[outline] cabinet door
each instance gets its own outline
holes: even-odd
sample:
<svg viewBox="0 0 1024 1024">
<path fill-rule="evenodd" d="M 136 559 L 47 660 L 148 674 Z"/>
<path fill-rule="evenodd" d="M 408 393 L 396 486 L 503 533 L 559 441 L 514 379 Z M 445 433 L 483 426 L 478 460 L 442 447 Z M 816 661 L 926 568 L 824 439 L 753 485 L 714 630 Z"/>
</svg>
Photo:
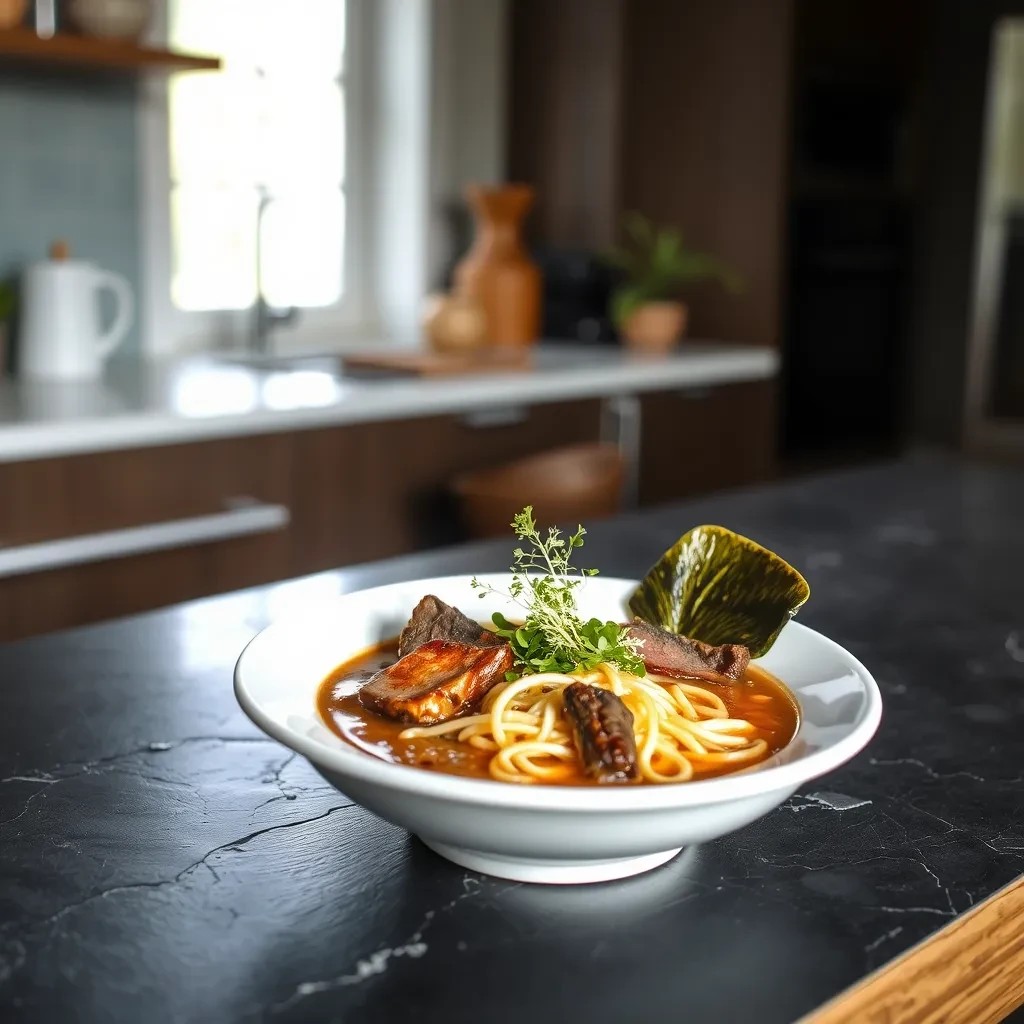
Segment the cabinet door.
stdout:
<svg viewBox="0 0 1024 1024">
<path fill-rule="evenodd" d="M 290 438 L 275 435 L 75 456 L 0 465 L 0 640 L 72 626 L 282 578 L 288 570 L 290 535 L 287 527 Z"/>
<path fill-rule="evenodd" d="M 456 542 L 462 538 L 449 488 L 456 474 L 568 444 L 599 439 L 601 402 L 596 399 L 518 407 L 506 406 L 481 412 L 361 424 L 295 434 L 293 506 L 294 574 L 397 555 L 424 547 Z"/>
<path fill-rule="evenodd" d="M 764 480 L 772 476 L 776 450 L 776 385 L 774 381 L 755 381 L 701 388 L 684 389 L 646 394 L 641 401 L 641 444 L 638 487 L 640 505 L 650 505 Z"/>
</svg>

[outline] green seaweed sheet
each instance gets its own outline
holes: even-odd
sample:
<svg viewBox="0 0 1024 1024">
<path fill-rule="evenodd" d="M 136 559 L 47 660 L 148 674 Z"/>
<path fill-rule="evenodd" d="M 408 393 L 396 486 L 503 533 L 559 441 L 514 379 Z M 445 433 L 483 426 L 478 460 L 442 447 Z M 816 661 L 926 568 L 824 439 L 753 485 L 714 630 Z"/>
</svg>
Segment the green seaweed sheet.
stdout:
<svg viewBox="0 0 1024 1024">
<path fill-rule="evenodd" d="M 741 644 L 749 648 L 754 658 L 766 654 L 787 622 L 810 597 L 807 581 L 782 558 L 753 541 L 721 526 L 703 525 L 692 528 L 675 543 L 650 570 L 627 603 L 636 617 L 678 634 L 713 645 Z"/>
</svg>

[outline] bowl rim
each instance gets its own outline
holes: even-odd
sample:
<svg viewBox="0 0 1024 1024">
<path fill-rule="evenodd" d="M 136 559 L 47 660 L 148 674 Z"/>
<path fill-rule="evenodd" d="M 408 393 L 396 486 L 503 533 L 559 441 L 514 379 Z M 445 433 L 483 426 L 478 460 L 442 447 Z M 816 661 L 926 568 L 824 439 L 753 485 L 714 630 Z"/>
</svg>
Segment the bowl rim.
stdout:
<svg viewBox="0 0 1024 1024">
<path fill-rule="evenodd" d="M 871 741 L 882 719 L 882 698 L 877 682 L 861 662 L 845 648 L 818 631 L 791 620 L 783 629 L 807 635 L 839 656 L 862 683 L 867 705 L 848 734 L 818 751 L 784 764 L 703 780 L 661 785 L 606 787 L 517 785 L 490 779 L 474 779 L 385 761 L 350 745 L 331 732 L 338 745 L 328 745 L 290 728 L 266 711 L 249 693 L 244 680 L 255 644 L 266 642 L 267 633 L 293 620 L 285 616 L 261 629 L 244 647 L 234 666 L 233 690 L 240 707 L 260 730 L 316 765 L 345 779 L 413 796 L 460 804 L 493 806 L 522 810 L 590 813 L 665 810 L 705 806 L 796 788 L 837 768 L 859 753 Z M 417 586 L 469 581 L 470 573 L 400 581 L 352 591 L 331 599 L 331 604 L 369 593 Z M 603 583 L 636 586 L 638 581 L 620 577 L 600 576 Z M 509 573 L 486 573 L 480 577 L 508 577 Z"/>
</svg>

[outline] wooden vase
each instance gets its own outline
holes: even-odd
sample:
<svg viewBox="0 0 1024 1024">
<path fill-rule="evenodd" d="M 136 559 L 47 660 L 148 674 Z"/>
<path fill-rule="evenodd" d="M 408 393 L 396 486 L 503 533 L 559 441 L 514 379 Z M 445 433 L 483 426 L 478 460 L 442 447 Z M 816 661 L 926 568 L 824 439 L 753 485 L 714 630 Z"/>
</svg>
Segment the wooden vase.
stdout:
<svg viewBox="0 0 1024 1024">
<path fill-rule="evenodd" d="M 537 341 L 540 328 L 541 298 L 541 279 L 539 269 L 529 256 L 522 239 L 523 219 L 534 198 L 533 189 L 525 185 L 509 185 L 490 188 L 472 184 L 467 188 L 466 197 L 475 217 L 476 233 L 473 245 L 454 270 L 454 286 L 459 293 L 474 297 L 480 302 L 486 318 L 489 344 L 524 347 Z"/>
<path fill-rule="evenodd" d="M 28 6 L 28 0 L 0 0 L 0 29 L 11 29 L 22 26 Z"/>
</svg>

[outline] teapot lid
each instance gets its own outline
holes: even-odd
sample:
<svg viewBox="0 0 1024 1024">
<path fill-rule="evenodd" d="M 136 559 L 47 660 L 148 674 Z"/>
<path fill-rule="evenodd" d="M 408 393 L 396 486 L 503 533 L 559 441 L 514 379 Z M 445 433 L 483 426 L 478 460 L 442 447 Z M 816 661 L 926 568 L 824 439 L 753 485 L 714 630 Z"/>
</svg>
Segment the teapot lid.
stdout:
<svg viewBox="0 0 1024 1024">
<path fill-rule="evenodd" d="M 47 258 L 38 262 L 36 266 L 50 268 L 56 271 L 56 267 L 65 267 L 69 270 L 92 266 L 88 261 L 78 258 L 72 258 L 70 244 L 64 239 L 55 239 L 48 248 Z"/>
</svg>

